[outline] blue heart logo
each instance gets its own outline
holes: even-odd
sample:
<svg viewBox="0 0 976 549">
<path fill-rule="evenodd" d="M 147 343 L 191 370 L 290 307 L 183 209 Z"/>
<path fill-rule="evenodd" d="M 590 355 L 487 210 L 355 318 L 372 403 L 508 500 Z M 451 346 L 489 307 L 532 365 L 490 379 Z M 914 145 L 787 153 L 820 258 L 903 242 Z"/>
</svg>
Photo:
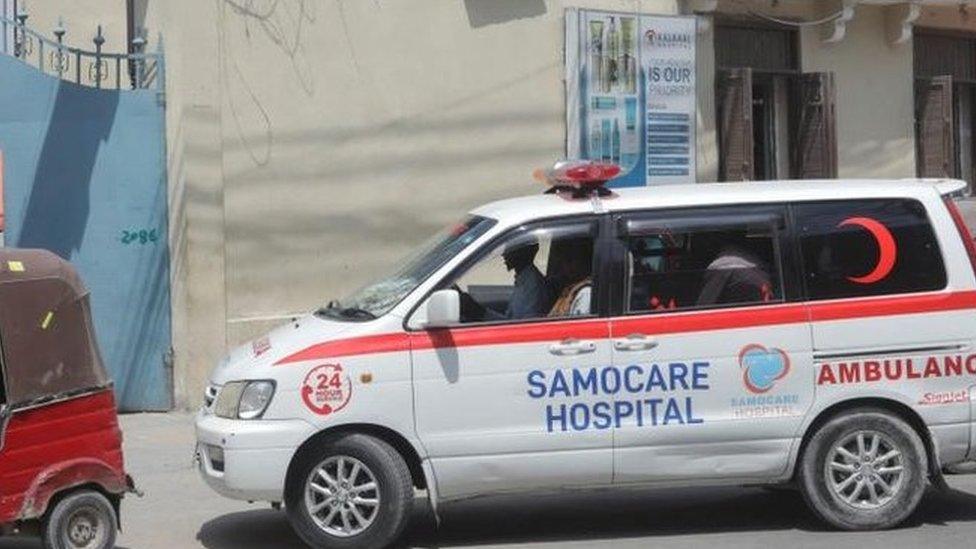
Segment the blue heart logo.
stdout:
<svg viewBox="0 0 976 549">
<path fill-rule="evenodd" d="M 752 344 L 743 348 L 739 354 L 740 367 L 743 371 L 744 384 L 749 391 L 757 394 L 764 393 L 772 389 L 776 382 L 788 375 L 790 368 L 790 359 L 785 352 L 777 348 L 769 348 L 756 344 Z"/>
</svg>

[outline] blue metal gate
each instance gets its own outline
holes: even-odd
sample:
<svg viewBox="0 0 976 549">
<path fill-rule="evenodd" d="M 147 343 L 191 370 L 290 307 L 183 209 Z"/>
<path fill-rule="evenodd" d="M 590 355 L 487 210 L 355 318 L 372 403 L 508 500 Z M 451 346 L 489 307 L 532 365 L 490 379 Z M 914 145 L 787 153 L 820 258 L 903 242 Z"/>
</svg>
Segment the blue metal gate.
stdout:
<svg viewBox="0 0 976 549">
<path fill-rule="evenodd" d="M 51 249 L 77 266 L 90 291 L 95 326 L 105 362 L 115 381 L 121 410 L 163 410 L 172 407 L 170 297 L 164 109 L 161 97 L 161 58 L 152 57 L 153 79 L 145 78 L 148 56 L 135 59 L 67 48 L 18 26 L 17 51 L 5 50 L 0 57 L 0 147 L 4 160 L 5 243 L 9 246 Z"/>
</svg>

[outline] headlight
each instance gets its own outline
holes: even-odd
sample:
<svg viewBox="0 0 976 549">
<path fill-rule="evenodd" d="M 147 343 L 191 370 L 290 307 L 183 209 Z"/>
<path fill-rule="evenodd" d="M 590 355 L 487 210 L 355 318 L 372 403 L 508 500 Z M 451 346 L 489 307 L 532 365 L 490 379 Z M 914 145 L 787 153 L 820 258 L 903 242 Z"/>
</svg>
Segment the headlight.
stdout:
<svg viewBox="0 0 976 549">
<path fill-rule="evenodd" d="M 275 390 L 274 382 L 270 381 L 256 381 L 248 383 L 241 395 L 238 410 L 238 417 L 242 419 L 255 419 L 261 417 L 270 403 Z"/>
<path fill-rule="evenodd" d="M 238 381 L 225 384 L 219 393 L 214 408 L 214 414 L 219 417 L 230 419 L 256 419 L 261 417 L 269 405 L 275 390 L 275 385 L 273 381 Z"/>
</svg>

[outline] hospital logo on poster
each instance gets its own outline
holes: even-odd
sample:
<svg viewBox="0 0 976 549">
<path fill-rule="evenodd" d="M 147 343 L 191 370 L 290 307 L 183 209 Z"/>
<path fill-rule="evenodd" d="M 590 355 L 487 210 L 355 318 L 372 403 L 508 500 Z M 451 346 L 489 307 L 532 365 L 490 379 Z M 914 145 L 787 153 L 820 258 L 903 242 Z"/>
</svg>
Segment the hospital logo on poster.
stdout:
<svg viewBox="0 0 976 549">
<path fill-rule="evenodd" d="M 306 407 L 318 415 L 327 416 L 344 408 L 350 400 L 352 395 L 352 384 L 350 378 L 339 364 L 324 364 L 312 369 L 306 377 L 301 388 L 301 397 Z"/>
<path fill-rule="evenodd" d="M 644 35 L 645 39 L 650 46 L 658 48 L 678 48 L 691 49 L 693 37 L 690 33 L 670 32 L 661 32 L 652 28 L 645 31 Z"/>
</svg>

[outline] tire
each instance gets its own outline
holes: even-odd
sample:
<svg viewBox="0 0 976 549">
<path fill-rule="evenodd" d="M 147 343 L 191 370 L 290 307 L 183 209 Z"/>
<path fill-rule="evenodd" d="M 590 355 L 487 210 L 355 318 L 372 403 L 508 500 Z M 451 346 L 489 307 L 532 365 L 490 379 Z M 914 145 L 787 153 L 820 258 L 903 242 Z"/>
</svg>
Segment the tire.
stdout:
<svg viewBox="0 0 976 549">
<path fill-rule="evenodd" d="M 874 530 L 890 528 L 899 524 L 912 514 L 921 500 L 927 484 L 927 456 L 922 440 L 913 428 L 903 420 L 883 410 L 863 408 L 847 412 L 828 421 L 812 436 L 803 453 L 799 474 L 799 486 L 808 505 L 819 517 L 834 527 L 845 530 Z M 864 452 L 860 451 L 859 435 L 863 437 Z M 848 453 L 839 451 L 842 446 Z"/>
<path fill-rule="evenodd" d="M 42 526 L 42 537 L 44 549 L 110 549 L 114 547 L 118 528 L 118 520 L 115 508 L 103 494 L 92 490 L 82 490 L 70 494 L 59 501 L 47 513 Z"/>
<path fill-rule="evenodd" d="M 387 547 L 400 537 L 410 517 L 413 505 L 413 483 L 407 464 L 397 451 L 384 441 L 363 434 L 350 434 L 323 441 L 303 452 L 297 457 L 288 479 L 285 492 L 285 506 L 289 521 L 298 535 L 310 546 L 325 549 L 379 549 Z M 365 500 L 378 500 L 375 505 L 358 505 Z M 339 471 L 343 472 L 347 481 L 344 487 Z M 361 521 L 353 511 L 353 507 L 366 521 Z M 323 469 L 328 475 L 328 480 L 318 473 Z M 365 489 L 371 484 L 375 485 L 375 489 Z M 323 492 L 322 487 L 335 488 Z"/>
</svg>

